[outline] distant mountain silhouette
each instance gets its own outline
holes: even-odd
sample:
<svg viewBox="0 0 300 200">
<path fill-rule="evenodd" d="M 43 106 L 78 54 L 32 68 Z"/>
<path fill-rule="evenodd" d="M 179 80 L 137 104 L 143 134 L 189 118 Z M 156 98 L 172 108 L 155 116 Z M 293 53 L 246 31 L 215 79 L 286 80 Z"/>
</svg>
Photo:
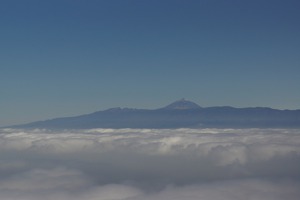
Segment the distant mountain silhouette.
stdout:
<svg viewBox="0 0 300 200">
<path fill-rule="evenodd" d="M 144 109 L 120 108 L 113 108 L 84 115 L 72 117 L 58 118 L 21 125 L 13 126 L 15 128 L 39 128 L 62 129 L 75 129 L 98 128 L 300 128 L 300 110 L 280 110 L 262 107 L 246 108 L 236 108 L 227 106 L 211 107 L 203 108 L 193 102 L 183 99 L 181 99 L 162 108 L 152 110 Z"/>
<path fill-rule="evenodd" d="M 183 97 L 183 99 L 176 101 L 170 104 L 163 108 L 168 109 L 197 109 L 202 108 L 199 105 L 193 102 L 186 100 Z"/>
</svg>

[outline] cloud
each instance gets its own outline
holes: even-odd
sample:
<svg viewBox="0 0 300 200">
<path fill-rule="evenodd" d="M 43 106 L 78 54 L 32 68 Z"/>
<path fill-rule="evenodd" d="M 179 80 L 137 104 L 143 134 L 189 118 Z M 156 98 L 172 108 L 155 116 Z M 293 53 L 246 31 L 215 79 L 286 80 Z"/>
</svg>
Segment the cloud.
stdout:
<svg viewBox="0 0 300 200">
<path fill-rule="evenodd" d="M 102 199 L 110 200 L 119 199 L 135 200 L 178 199 L 215 199 L 258 199 L 299 199 L 300 173 L 300 129 L 294 129 L 141 129 L 100 129 L 55 131 L 47 130 L 0 129 L 0 199 L 50 199 L 60 199 L 64 200 L 75 199 L 97 200 Z"/>
<path fill-rule="evenodd" d="M 86 185 L 87 181 L 85 177 L 81 173 L 74 170 L 69 170 L 62 168 L 56 168 L 51 170 L 47 169 L 35 169 L 22 173 L 12 176 L 7 180 L 3 179 L 0 183 L 0 188 L 7 190 L 20 190 L 22 191 L 27 190 L 31 191 L 32 190 L 50 190 L 58 188 L 66 190 L 69 189 L 75 189 L 80 188 Z"/>
<path fill-rule="evenodd" d="M 153 200 L 159 199 L 168 200 L 179 200 L 183 199 L 190 200 L 226 200 L 261 199 L 280 200 L 285 199 L 282 197 L 286 197 L 289 199 L 295 199 L 299 198 L 300 193 L 297 188 L 299 188 L 299 184 L 282 182 L 276 183 L 258 180 L 236 180 L 232 181 L 226 181 L 210 183 L 180 187 L 170 187 L 156 194 L 147 197 L 142 199 Z"/>
</svg>

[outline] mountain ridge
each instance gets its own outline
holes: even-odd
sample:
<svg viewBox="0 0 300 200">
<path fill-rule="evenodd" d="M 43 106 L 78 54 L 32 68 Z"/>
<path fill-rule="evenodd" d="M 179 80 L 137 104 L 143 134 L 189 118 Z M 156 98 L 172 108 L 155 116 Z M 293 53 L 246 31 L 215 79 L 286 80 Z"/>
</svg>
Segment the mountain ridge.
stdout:
<svg viewBox="0 0 300 200">
<path fill-rule="evenodd" d="M 265 107 L 256 107 L 238 108 L 226 106 L 202 107 L 195 103 L 185 99 L 181 99 L 161 108 L 155 109 L 145 109 L 125 108 L 117 107 L 78 116 L 57 118 L 41 121 L 34 122 L 26 124 L 11 126 L 13 128 L 38 128 L 61 129 L 77 129 L 100 128 L 184 128 L 300 128 L 300 110 L 282 110 Z"/>
</svg>

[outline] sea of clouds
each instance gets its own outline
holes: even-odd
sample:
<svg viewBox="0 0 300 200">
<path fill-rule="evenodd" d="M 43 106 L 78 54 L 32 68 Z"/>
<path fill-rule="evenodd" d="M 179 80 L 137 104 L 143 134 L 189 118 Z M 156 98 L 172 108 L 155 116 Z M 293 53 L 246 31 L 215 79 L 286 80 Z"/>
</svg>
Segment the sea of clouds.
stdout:
<svg viewBox="0 0 300 200">
<path fill-rule="evenodd" d="M 295 129 L 142 129 L 108 129 L 66 130 L 60 131 L 42 130 L 0 129 L 0 200 L 145 200 L 268 200 L 300 200 L 300 129 Z"/>
</svg>

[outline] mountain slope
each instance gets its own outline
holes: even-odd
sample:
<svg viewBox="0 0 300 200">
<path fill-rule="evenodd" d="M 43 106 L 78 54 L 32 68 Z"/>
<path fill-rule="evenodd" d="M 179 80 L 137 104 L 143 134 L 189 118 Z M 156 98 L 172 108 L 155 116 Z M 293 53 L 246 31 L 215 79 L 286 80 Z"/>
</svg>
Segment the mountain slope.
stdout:
<svg viewBox="0 0 300 200">
<path fill-rule="evenodd" d="M 183 99 L 176 101 L 170 104 L 163 108 L 166 109 L 200 109 L 201 107 L 197 104 L 193 102 L 186 100 L 183 97 Z"/>
<path fill-rule="evenodd" d="M 40 121 L 27 124 L 14 126 L 16 128 L 39 128 L 62 129 L 74 129 L 97 128 L 205 128 L 209 127 L 220 128 L 300 128 L 300 110 L 279 110 L 268 108 L 237 108 L 225 106 L 223 107 L 211 107 L 203 108 L 193 102 L 182 99 L 159 109 L 151 110 L 144 109 L 114 108 L 89 114 L 72 117 L 58 118 L 44 121 Z"/>
</svg>

